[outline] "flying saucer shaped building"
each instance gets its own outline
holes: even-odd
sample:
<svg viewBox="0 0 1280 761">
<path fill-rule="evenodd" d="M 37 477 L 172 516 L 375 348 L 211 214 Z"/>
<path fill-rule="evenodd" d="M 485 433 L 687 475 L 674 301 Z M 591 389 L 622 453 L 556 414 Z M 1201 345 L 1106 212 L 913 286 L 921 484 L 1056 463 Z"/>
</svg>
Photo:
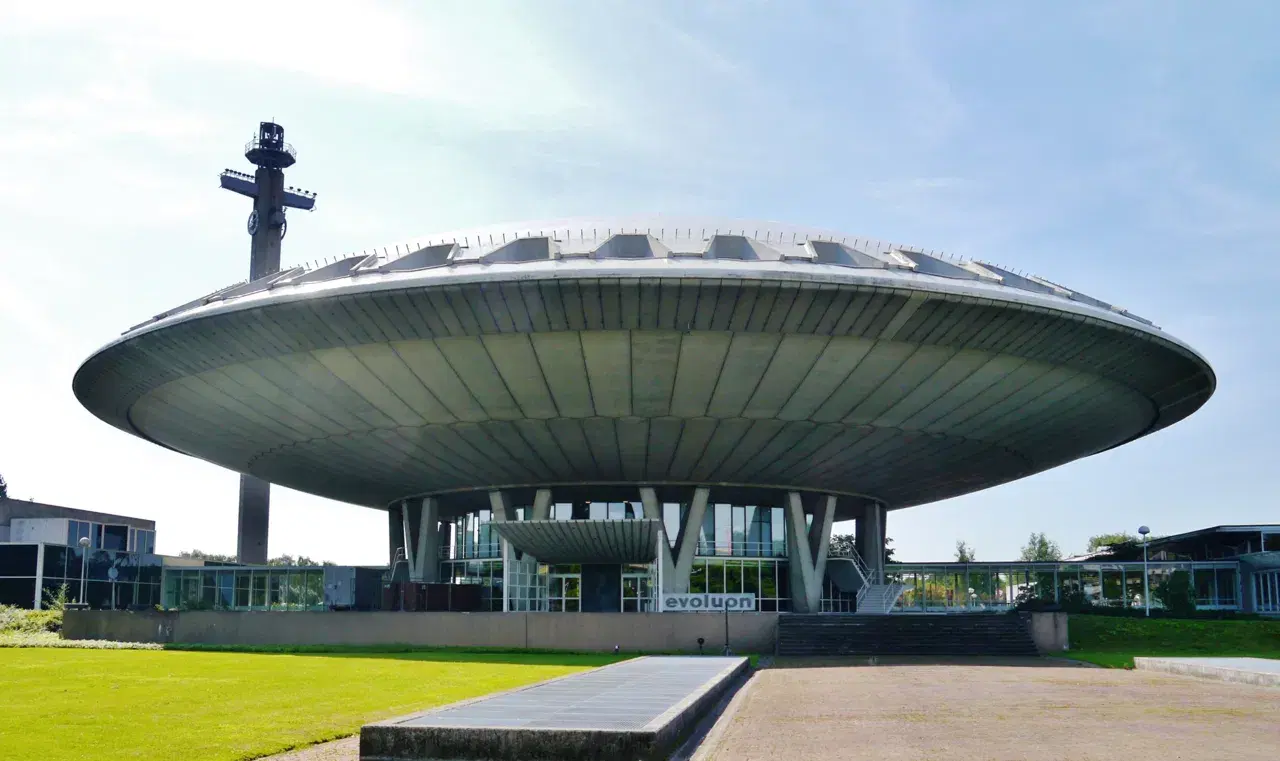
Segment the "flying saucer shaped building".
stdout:
<svg viewBox="0 0 1280 761">
<path fill-rule="evenodd" d="M 861 585 L 882 565 L 885 513 L 991 487 L 1118 446 L 1176 423 L 1202 406 L 1215 389 L 1214 373 L 1200 354 L 1140 316 L 1060 284 L 978 260 L 961 260 L 858 237 L 766 223 L 657 218 L 566 220 L 434 235 L 308 268 L 290 269 L 212 293 L 137 325 L 90 357 L 74 376 L 74 392 L 87 409 L 115 427 L 168 448 L 292 489 L 389 511 L 391 551 L 414 579 L 456 578 L 460 561 L 493 561 L 494 609 L 617 609 L 616 588 L 635 589 L 632 608 L 643 609 L 655 589 L 685 591 L 709 557 L 741 557 L 773 562 L 771 584 L 759 583 L 761 605 L 803 611 L 821 607 L 831 522 L 857 518 Z M 579 568 L 578 598 L 570 608 L 567 587 L 529 581 L 561 567 Z"/>
</svg>

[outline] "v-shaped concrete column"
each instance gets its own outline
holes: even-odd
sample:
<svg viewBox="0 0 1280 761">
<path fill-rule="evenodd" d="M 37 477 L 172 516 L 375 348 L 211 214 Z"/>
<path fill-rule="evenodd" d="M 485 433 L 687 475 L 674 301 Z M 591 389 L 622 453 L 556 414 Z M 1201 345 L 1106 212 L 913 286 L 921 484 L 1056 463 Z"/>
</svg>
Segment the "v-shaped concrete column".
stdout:
<svg viewBox="0 0 1280 761">
<path fill-rule="evenodd" d="M 661 530 L 658 552 L 658 561 L 661 565 L 662 593 L 688 593 L 691 569 L 696 553 L 698 534 L 703 521 L 709 497 L 709 489 L 701 488 L 695 490 L 688 514 L 679 530 L 673 550 L 665 533 L 665 521 Z M 645 518 L 663 521 L 662 506 L 654 489 L 649 487 L 641 487 L 640 492 Z"/>
<path fill-rule="evenodd" d="M 410 581 L 433 583 L 438 579 L 439 531 L 439 507 L 437 498 L 427 498 L 402 501 L 401 506 L 401 518 L 405 549 L 409 567 Z"/>
<path fill-rule="evenodd" d="M 806 526 L 806 513 L 803 496 L 800 492 L 789 492 L 784 510 L 786 521 L 790 591 L 792 612 L 815 613 L 821 611 L 821 594 L 836 503 L 836 497 L 828 495 L 820 497 L 813 510 L 814 519 L 811 526 Z"/>
</svg>

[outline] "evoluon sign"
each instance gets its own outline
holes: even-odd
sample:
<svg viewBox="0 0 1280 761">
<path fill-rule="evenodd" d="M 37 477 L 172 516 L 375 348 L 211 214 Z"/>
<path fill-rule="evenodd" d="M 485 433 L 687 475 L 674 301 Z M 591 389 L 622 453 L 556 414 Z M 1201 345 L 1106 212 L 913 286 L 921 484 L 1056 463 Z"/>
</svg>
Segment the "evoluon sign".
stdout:
<svg viewBox="0 0 1280 761">
<path fill-rule="evenodd" d="M 662 612 L 715 611 L 756 611 L 756 594 L 667 594 L 662 597 Z"/>
</svg>

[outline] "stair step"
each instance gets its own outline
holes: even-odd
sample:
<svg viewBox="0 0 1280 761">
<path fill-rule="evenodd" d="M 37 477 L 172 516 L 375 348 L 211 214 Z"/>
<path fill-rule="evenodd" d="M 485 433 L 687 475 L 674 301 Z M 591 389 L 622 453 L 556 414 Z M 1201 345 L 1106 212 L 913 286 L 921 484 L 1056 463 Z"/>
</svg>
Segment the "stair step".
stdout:
<svg viewBox="0 0 1280 761">
<path fill-rule="evenodd" d="M 921 655 L 926 656 L 967 655 L 1034 656 L 1038 654 L 1030 634 L 1028 620 L 1021 615 L 983 614 L 937 616 L 830 614 L 785 614 L 779 617 L 777 651 L 779 655 L 799 656 L 846 655 Z"/>
</svg>

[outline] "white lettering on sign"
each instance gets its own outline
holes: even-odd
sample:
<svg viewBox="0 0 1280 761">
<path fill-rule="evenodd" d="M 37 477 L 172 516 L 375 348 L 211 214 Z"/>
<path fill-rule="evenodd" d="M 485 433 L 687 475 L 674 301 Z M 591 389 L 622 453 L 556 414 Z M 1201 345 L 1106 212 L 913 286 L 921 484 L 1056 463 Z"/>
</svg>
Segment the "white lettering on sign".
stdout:
<svg viewBox="0 0 1280 761">
<path fill-rule="evenodd" d="M 716 612 L 737 611 L 755 611 L 757 598 L 754 593 L 732 594 L 707 594 L 665 594 L 662 598 L 662 612 L 712 611 Z"/>
</svg>

